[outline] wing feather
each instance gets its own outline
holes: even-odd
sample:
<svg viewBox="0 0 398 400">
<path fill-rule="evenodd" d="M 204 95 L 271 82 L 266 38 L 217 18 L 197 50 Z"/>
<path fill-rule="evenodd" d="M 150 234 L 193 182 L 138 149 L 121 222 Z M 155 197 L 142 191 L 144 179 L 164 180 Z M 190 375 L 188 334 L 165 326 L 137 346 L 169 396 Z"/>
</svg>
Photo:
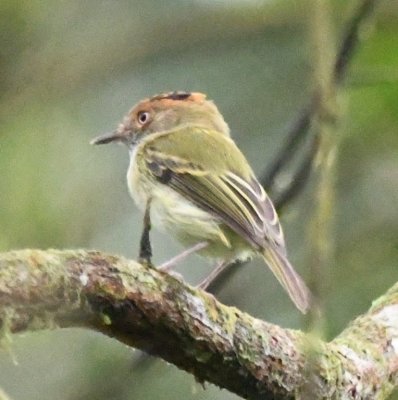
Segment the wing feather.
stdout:
<svg viewBox="0 0 398 400">
<path fill-rule="evenodd" d="M 250 182 L 232 171 L 210 171 L 199 164 L 178 156 L 167 154 L 152 147 L 147 149 L 145 158 L 148 166 L 157 180 L 168 185 L 200 208 L 210 213 L 227 225 L 233 230 L 242 236 L 256 248 L 262 248 L 270 241 L 285 253 L 285 246 L 282 232 L 276 212 L 269 198 L 254 176 L 251 176 Z"/>
</svg>

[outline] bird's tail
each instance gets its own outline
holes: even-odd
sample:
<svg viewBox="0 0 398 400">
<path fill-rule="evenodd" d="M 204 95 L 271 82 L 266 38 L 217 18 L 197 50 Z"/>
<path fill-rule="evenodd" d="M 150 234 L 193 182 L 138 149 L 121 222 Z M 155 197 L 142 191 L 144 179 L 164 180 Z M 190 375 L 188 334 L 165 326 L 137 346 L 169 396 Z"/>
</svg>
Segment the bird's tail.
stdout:
<svg viewBox="0 0 398 400">
<path fill-rule="evenodd" d="M 311 299 L 311 293 L 304 282 L 294 269 L 287 259 L 285 255 L 281 254 L 277 249 L 271 247 L 267 247 L 262 254 L 267 264 L 283 287 L 285 289 L 296 306 L 301 312 L 306 313 L 310 307 Z"/>
</svg>

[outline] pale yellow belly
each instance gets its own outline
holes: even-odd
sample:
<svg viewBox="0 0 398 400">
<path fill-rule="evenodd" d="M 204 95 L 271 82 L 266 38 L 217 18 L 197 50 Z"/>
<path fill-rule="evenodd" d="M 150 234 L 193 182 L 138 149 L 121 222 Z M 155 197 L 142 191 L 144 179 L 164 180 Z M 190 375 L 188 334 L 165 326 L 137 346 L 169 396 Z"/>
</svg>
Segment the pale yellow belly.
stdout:
<svg viewBox="0 0 398 400">
<path fill-rule="evenodd" d="M 218 224 L 210 214 L 200 209 L 172 189 L 162 184 L 143 177 L 136 164 L 132 164 L 129 169 L 127 178 L 130 194 L 140 210 L 144 212 L 149 198 L 151 198 L 151 212 L 150 210 L 152 224 L 159 229 L 165 231 L 170 231 L 178 236 L 181 230 L 185 235 L 192 236 L 207 237 L 217 235 L 219 230 Z"/>
<path fill-rule="evenodd" d="M 209 242 L 209 246 L 199 253 L 205 256 L 209 256 L 215 258 L 223 258 L 227 256 L 232 259 L 238 258 L 243 259 L 247 258 L 247 244 L 236 234 L 209 213 L 199 208 L 172 189 L 163 184 L 144 178 L 142 174 L 137 171 L 137 165 L 132 165 L 129 170 L 127 178 L 130 194 L 140 210 L 144 212 L 149 198 L 151 199 L 150 208 L 151 224 L 158 229 L 171 235 L 184 245 L 188 247 L 203 241 Z"/>
</svg>

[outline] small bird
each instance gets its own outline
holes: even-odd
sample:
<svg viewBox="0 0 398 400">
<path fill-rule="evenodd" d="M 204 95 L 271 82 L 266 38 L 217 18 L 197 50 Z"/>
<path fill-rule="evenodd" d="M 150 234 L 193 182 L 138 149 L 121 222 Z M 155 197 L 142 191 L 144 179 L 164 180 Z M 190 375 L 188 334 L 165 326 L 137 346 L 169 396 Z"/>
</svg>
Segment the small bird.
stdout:
<svg viewBox="0 0 398 400">
<path fill-rule="evenodd" d="M 274 206 L 256 177 L 248 162 L 231 137 L 229 128 L 216 106 L 201 93 L 180 91 L 157 95 L 141 101 L 131 109 L 115 131 L 94 139 L 91 144 L 104 144 L 116 141 L 125 144 L 130 151 L 130 164 L 127 176 L 129 191 L 136 204 L 147 215 L 144 219 L 148 231 L 150 223 L 176 237 L 187 249 L 182 255 L 175 257 L 171 263 L 166 263 L 164 270 L 190 253 L 194 252 L 217 261 L 216 268 L 204 282 L 203 287 L 221 270 L 235 261 L 243 261 L 258 255 L 263 258 L 299 310 L 305 313 L 310 307 L 310 293 L 306 286 L 287 259 L 284 235 Z"/>
</svg>

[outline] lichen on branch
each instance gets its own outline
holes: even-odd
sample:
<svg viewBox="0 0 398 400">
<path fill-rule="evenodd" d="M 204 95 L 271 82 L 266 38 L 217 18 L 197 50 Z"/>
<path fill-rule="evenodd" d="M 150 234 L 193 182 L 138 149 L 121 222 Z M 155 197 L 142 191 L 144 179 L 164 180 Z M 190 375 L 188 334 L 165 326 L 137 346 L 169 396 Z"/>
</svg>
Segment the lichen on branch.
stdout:
<svg viewBox="0 0 398 400">
<path fill-rule="evenodd" d="M 101 332 L 131 346 L 162 358 L 191 373 L 200 381 L 208 381 L 246 398 L 255 399 L 271 398 L 276 399 L 306 398 L 310 392 L 312 399 L 384 399 L 398 383 L 398 283 L 375 303 L 369 312 L 358 318 L 332 342 L 326 343 L 310 335 L 299 331 L 286 329 L 254 318 L 238 309 L 221 304 L 212 295 L 191 287 L 172 276 L 123 258 L 92 251 L 23 250 L 0 254 L 0 322 L 3 334 L 58 327 L 83 327 Z"/>
</svg>

